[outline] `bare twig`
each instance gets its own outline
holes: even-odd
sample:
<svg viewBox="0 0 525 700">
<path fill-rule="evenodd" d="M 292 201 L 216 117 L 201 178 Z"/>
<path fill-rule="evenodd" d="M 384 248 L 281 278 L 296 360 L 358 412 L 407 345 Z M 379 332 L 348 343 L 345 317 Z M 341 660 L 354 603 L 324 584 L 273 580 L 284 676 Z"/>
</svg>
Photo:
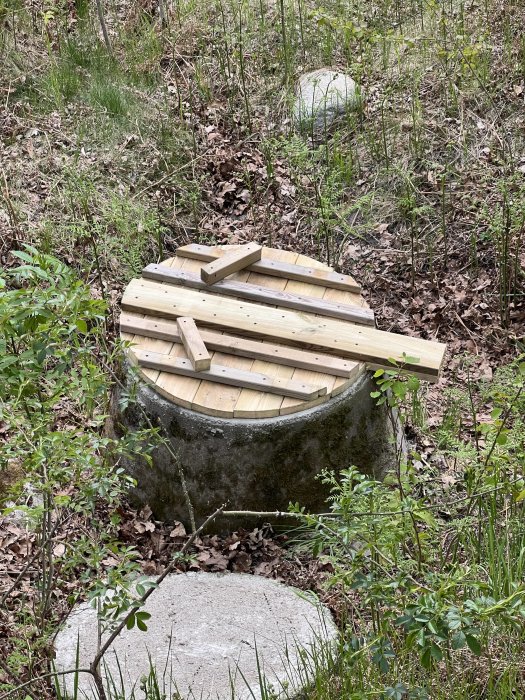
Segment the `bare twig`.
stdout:
<svg viewBox="0 0 525 700">
<path fill-rule="evenodd" d="M 101 27 L 105 45 L 107 50 L 110 55 L 112 55 L 112 48 L 105 20 L 104 11 L 102 0 L 96 0 L 97 13 Z"/>
<path fill-rule="evenodd" d="M 126 626 L 128 621 L 143 605 L 153 592 L 174 569 L 178 560 L 174 558 L 159 577 L 155 580 L 155 586 L 148 589 L 135 604 L 131 607 L 129 611 L 119 624 L 102 645 L 93 660 L 90 666 L 90 672 L 94 679 L 100 696 L 100 700 L 105 700 L 105 694 L 99 669 L 100 663 L 103 657 L 115 640 Z M 181 550 L 180 554 L 186 554 L 200 533 L 224 511 L 225 504 L 220 507 L 204 521 L 201 525 L 189 538 Z"/>
</svg>

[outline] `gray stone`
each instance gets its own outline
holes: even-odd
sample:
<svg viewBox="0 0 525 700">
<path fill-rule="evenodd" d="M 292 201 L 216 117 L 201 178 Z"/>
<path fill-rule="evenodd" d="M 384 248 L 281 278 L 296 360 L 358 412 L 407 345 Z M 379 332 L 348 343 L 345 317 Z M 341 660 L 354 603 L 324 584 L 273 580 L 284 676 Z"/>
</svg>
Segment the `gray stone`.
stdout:
<svg viewBox="0 0 525 700">
<path fill-rule="evenodd" d="M 138 405 L 129 407 L 122 415 L 114 410 L 114 431 L 146 427 L 145 413 L 153 425 L 161 425 L 180 461 L 198 524 L 225 502 L 231 510 L 286 511 L 290 502 L 298 502 L 312 512 L 324 512 L 329 491 L 316 477 L 323 470 L 340 470 L 353 465 L 379 479 L 393 463 L 394 452 L 386 407 L 377 407 L 369 393 L 376 388 L 369 374 L 363 373 L 345 390 L 325 403 L 301 412 L 264 419 L 228 419 L 209 416 L 179 407 L 163 398 L 153 389 L 140 380 L 137 392 Z M 151 464 L 139 457 L 124 462 L 125 469 L 138 481 L 131 497 L 140 505 L 149 504 L 157 518 L 163 520 L 177 519 L 188 525 L 188 510 L 180 482 L 179 467 L 168 449 L 161 446 L 154 451 Z M 214 524 L 216 529 L 231 530 L 240 526 L 240 520 L 223 520 Z"/>
<path fill-rule="evenodd" d="M 349 111 L 354 111 L 359 109 L 362 103 L 362 94 L 360 88 L 351 77 L 341 72 L 327 69 L 320 69 L 301 76 L 298 81 L 293 112 L 294 122 L 301 128 L 312 130 L 318 134 L 323 133 L 330 128 L 336 119 Z"/>
<path fill-rule="evenodd" d="M 147 600 L 144 610 L 151 614 L 146 633 L 135 629 L 123 631 L 107 654 L 104 678 L 113 678 L 119 690 L 121 672 L 127 700 L 135 687 L 136 699 L 144 697 L 140 689 L 141 678 L 148 675 L 150 667 L 149 657 L 156 668 L 160 687 L 169 699 L 177 697 L 204 700 L 254 699 L 261 697 L 261 680 L 258 673 L 258 663 L 263 671 L 265 682 L 278 692 L 287 686 L 299 689 L 304 672 L 299 650 L 311 651 L 317 645 L 332 644 L 337 636 L 337 630 L 328 610 L 294 589 L 269 579 L 243 574 L 190 573 L 168 576 Z M 55 644 L 57 671 L 64 671 L 75 667 L 78 642 L 80 667 L 87 668 L 93 659 L 97 646 L 97 617 L 94 609 L 87 604 L 82 604 L 70 616 L 65 627 L 57 636 Z M 80 679 L 81 697 L 96 698 L 90 675 L 84 673 Z M 73 677 L 66 675 L 65 686 L 70 694 L 73 690 Z"/>
</svg>

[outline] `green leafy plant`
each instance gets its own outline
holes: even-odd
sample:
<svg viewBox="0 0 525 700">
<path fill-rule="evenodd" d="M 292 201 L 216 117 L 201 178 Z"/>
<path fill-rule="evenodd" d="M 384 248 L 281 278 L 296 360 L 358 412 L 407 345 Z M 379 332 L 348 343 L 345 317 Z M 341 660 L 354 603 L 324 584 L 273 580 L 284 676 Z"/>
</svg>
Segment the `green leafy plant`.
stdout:
<svg viewBox="0 0 525 700">
<path fill-rule="evenodd" d="M 122 496 L 133 482 L 119 465 L 120 458 L 131 450 L 147 450 L 154 440 L 154 431 L 146 430 L 141 435 L 117 441 L 102 434 L 110 390 L 107 374 L 97 358 L 104 343 L 105 303 L 91 298 L 89 287 L 79 280 L 71 270 L 56 259 L 27 246 L 25 250 L 13 253 L 23 264 L 3 271 L 0 281 L 0 418 L 9 437 L 0 444 L 0 471 L 20 464 L 23 476 L 11 494 L 16 504 L 5 510 L 22 512 L 37 532 L 41 563 L 37 623 L 44 634 L 54 589 L 79 569 L 85 572 L 84 581 L 88 588 L 96 587 L 96 575 L 101 560 L 111 555 L 118 564 L 112 571 L 109 584 L 123 596 L 131 594 L 126 588 L 128 577 L 135 569 L 133 550 L 122 545 L 115 538 L 119 521 L 116 510 Z M 56 549 L 55 538 L 62 524 L 73 515 L 90 521 L 90 537 L 79 537 Z M 116 512 L 109 527 L 99 510 L 101 504 Z M 24 495 L 28 483 L 34 496 L 29 506 Z"/>
</svg>

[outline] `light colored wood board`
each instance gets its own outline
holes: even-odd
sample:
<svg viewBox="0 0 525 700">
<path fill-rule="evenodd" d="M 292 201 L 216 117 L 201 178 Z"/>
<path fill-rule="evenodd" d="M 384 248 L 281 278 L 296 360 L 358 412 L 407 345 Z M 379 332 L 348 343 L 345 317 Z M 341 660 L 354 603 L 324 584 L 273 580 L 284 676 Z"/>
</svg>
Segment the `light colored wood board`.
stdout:
<svg viewBox="0 0 525 700">
<path fill-rule="evenodd" d="M 258 273 L 250 272 L 247 278 L 245 272 L 233 275 L 230 279 L 246 280 L 250 283 L 264 285 L 276 289 L 284 289 L 289 281 L 283 278 L 273 277 Z M 294 264 L 298 257 L 296 252 L 282 250 L 263 248 L 262 255 L 262 259 L 273 258 L 287 263 Z M 273 404 L 275 397 L 269 394 L 246 389 L 241 391 L 238 401 L 244 401 L 243 394 L 248 391 L 254 405 L 258 400 L 264 403 L 264 397 Z M 304 403 L 297 401 L 292 408 L 284 411 L 284 413 L 293 413 L 303 407 L 308 408 L 326 401 L 329 397 L 327 396 L 318 398 L 315 402 Z M 193 264 L 192 270 L 197 271 L 204 263 L 203 261 L 191 260 Z M 315 285 L 307 285 L 305 288 L 319 294 L 319 287 Z M 352 373 L 358 365 L 349 359 L 351 366 Z M 268 344 L 267 341 L 253 339 L 249 342 L 254 342 Z M 186 258 L 180 258 L 182 264 L 184 261 L 191 262 Z M 185 264 L 183 269 L 188 269 Z M 295 348 L 289 348 L 292 352 Z M 328 357 L 321 355 L 321 362 L 323 357 Z M 270 344 L 271 348 L 275 345 Z"/>
<path fill-rule="evenodd" d="M 265 392 L 255 391 L 248 389 L 243 389 L 235 406 L 234 413 L 234 417 L 239 418 L 261 418 L 274 417 L 279 415 L 281 406 L 284 396 Z M 293 368 L 261 361 L 255 361 L 252 366 L 251 371 L 258 372 L 285 380 L 291 380 L 294 372 Z"/>
<path fill-rule="evenodd" d="M 234 410 L 234 415 L 239 418 L 270 417 L 278 415 L 284 397 L 261 392 L 257 392 L 247 389 L 243 389 L 239 397 Z M 263 285 L 272 290 L 285 290 L 287 280 L 281 278 L 261 275 L 251 272 L 247 280 L 250 284 L 260 284 L 262 279 Z M 283 378 L 291 378 L 295 370 L 291 367 L 278 366 L 265 362 L 268 358 L 264 357 L 259 361 L 254 362 L 252 369 L 259 368 L 259 371 L 267 371 L 271 374 L 275 373 Z M 271 256 L 271 259 L 294 264 L 298 254 L 292 252 L 263 248 L 263 260 Z M 243 340 L 241 345 L 244 349 L 249 346 L 258 351 L 261 346 L 263 352 L 273 350 L 274 354 L 280 354 L 277 346 L 271 346 L 263 341 L 249 341 Z"/>
<path fill-rule="evenodd" d="M 315 370 L 309 370 L 302 368 L 296 368 L 292 378 L 295 381 L 317 381 L 326 382 L 330 397 L 335 381 L 335 377 L 327 372 L 323 373 L 319 373 L 320 367 Z M 308 294 L 321 299 L 325 291 L 324 287 L 311 285 L 310 283 L 293 280 L 288 280 L 286 287 L 286 291 L 290 291 L 291 293 Z M 284 397 L 281 407 L 281 415 L 304 409 L 297 400 L 289 397 Z M 329 268 L 319 261 L 313 260 L 299 254 L 295 264 L 302 265 L 307 261 L 311 266 L 321 270 Z M 312 405 L 319 405 L 316 402 Z"/>
<path fill-rule="evenodd" d="M 168 351 L 172 348 L 173 343 L 151 338 L 152 337 L 144 337 L 140 335 L 131 339 L 131 343 L 138 344 L 143 348 L 157 352 L 164 352 Z M 155 384 L 159 381 L 160 373 L 156 370 L 143 368 L 136 365 L 139 376 L 141 376 L 149 383 Z M 164 261 L 163 264 L 168 267 L 172 265 L 173 257 Z M 126 352 L 132 352 L 131 349 Z"/>
<path fill-rule="evenodd" d="M 328 300 L 338 302 L 358 305 L 364 308 L 370 308 L 362 296 L 340 290 L 326 288 L 323 296 L 323 300 Z M 366 371 L 366 365 L 363 363 L 358 363 L 355 369 L 355 373 L 347 379 L 337 378 L 332 388 L 332 398 L 346 390 L 353 382 Z"/>
<path fill-rule="evenodd" d="M 193 398 L 192 409 L 206 414 L 221 417 L 233 417 L 234 413 L 234 408 L 242 390 L 241 388 L 207 381 L 202 381 L 198 391 Z M 212 355 L 212 362 L 223 366 L 236 368 L 247 371 L 251 369 L 253 363 L 252 359 L 241 358 L 215 351 Z"/>
<path fill-rule="evenodd" d="M 176 320 L 180 337 L 186 353 L 192 364 L 193 368 L 197 371 L 202 371 L 209 370 L 211 365 L 211 358 L 193 318 L 184 317 L 180 317 Z"/>
<path fill-rule="evenodd" d="M 368 309 L 353 305 L 325 300 L 320 294 L 317 298 L 285 291 L 270 289 L 266 286 L 255 285 L 250 283 L 242 283 L 234 280 L 226 279 L 220 280 L 210 286 L 205 283 L 195 274 L 180 270 L 167 269 L 155 264 L 151 264 L 142 270 L 142 277 L 156 281 L 214 293 L 225 296 L 230 296 L 241 299 L 245 299 L 258 303 L 297 310 L 312 314 L 345 320 L 352 323 L 375 326 L 374 313 Z M 320 291 L 324 288 L 317 287 Z"/>
<path fill-rule="evenodd" d="M 240 271 L 228 278 L 233 280 L 265 285 L 273 289 L 284 289 L 286 285 L 286 280 L 278 277 L 273 277 L 266 275 L 260 275 L 252 272 Z M 237 404 L 240 401 L 246 411 L 246 394 L 253 404 L 258 403 L 264 407 L 269 403 L 274 406 L 277 400 L 281 402 L 285 398 L 263 392 L 259 392 L 249 389 L 238 390 Z M 262 255 L 263 259 L 267 258 L 280 260 L 290 263 L 294 263 L 298 254 L 290 251 L 263 248 Z M 210 406 L 214 401 L 219 408 L 224 405 L 224 395 L 215 396 L 215 392 L 220 391 L 222 395 L 225 388 L 218 385 L 207 390 L 206 400 Z M 264 342 L 260 339 L 252 339 L 253 347 L 257 347 Z M 202 266 L 206 262 L 193 260 L 195 268 Z M 227 363 L 236 363 L 229 355 L 226 355 Z M 204 393 L 204 389 L 199 393 L 199 399 Z M 226 246 L 227 251 L 235 246 Z M 250 365 L 246 368 L 251 369 L 254 365 Z M 212 408 L 209 413 L 216 413 Z M 263 360 L 269 359 L 264 355 Z M 205 408 L 201 411 L 209 410 Z"/>
<path fill-rule="evenodd" d="M 203 266 L 200 272 L 201 278 L 206 284 L 211 285 L 221 280 L 234 273 L 244 269 L 261 259 L 262 247 L 255 243 L 250 243 L 235 250 L 225 251 L 223 255 Z"/>
<path fill-rule="evenodd" d="M 164 395 L 170 396 L 175 403 L 186 408 L 191 409 L 193 405 L 193 400 L 202 383 L 202 379 L 192 377 L 179 375 L 164 371 L 161 371 L 156 381 L 157 386 L 164 391 Z M 167 356 L 168 360 L 187 359 L 187 354 L 182 344 L 174 344 L 170 352 Z"/>
<path fill-rule="evenodd" d="M 252 333 L 312 347 L 319 347 L 342 356 L 364 361 L 372 368 L 390 367 L 390 358 L 406 364 L 406 368 L 422 379 L 437 380 L 443 360 L 445 344 L 391 333 L 364 326 L 359 326 L 334 319 L 320 318 L 291 310 L 272 308 L 183 288 L 174 288 L 145 280 L 131 280 L 122 299 L 122 309 L 132 311 L 148 309 L 148 313 L 174 319 L 179 316 L 192 316 L 201 324 L 228 330 L 234 329 L 241 333 Z M 403 353 L 407 356 L 419 358 L 417 363 L 406 363 Z"/>
<path fill-rule="evenodd" d="M 280 416 L 288 415 L 316 407 L 324 403 L 331 398 L 331 392 L 329 391 L 326 396 L 318 398 L 308 402 L 300 402 L 294 399 L 290 399 L 289 397 L 284 397 L 281 405 L 280 412 Z"/>
<path fill-rule="evenodd" d="M 271 417 L 267 414 L 276 411 L 278 416 L 281 403 L 285 398 L 263 392 L 256 392 L 246 388 L 241 391 L 234 409 L 234 416 L 241 412 L 246 418 L 250 412 L 254 413 L 258 405 L 263 414 L 259 417 Z M 251 284 L 258 284 L 257 280 L 269 289 L 284 290 L 287 281 L 281 278 L 249 272 L 246 281 Z M 262 248 L 262 259 L 272 259 L 294 264 L 297 254 L 291 252 L 274 249 Z M 261 346 L 264 348 L 265 342 L 261 339 L 254 339 L 250 342 L 257 344 L 251 347 L 258 352 Z M 265 361 L 269 358 L 256 356 L 252 368 L 256 366 L 258 360 Z M 247 343 L 243 340 L 241 345 L 243 349 L 247 347 Z M 271 349 L 267 346 L 266 350 Z"/>
<path fill-rule="evenodd" d="M 246 391 L 251 391 L 252 400 L 256 400 L 266 396 L 272 396 L 264 392 L 257 392 L 250 390 L 231 387 L 227 397 L 224 394 L 224 387 L 219 384 L 214 384 L 206 382 L 199 393 L 198 399 L 206 402 L 206 406 L 202 405 L 201 412 L 219 416 L 224 406 L 225 398 L 233 400 L 236 395 L 238 402 Z M 232 357 L 231 354 L 212 355 L 212 360 L 238 368 L 250 370 L 254 362 L 253 358 L 245 358 L 241 356 Z M 268 256 L 279 259 L 295 259 L 296 254 L 278 250 L 263 249 L 262 256 Z M 246 283 L 254 274 L 244 270 L 232 274 L 228 279 Z M 264 276 L 270 286 L 277 288 L 284 288 L 286 282 L 280 279 Z M 192 261 L 200 266 L 205 265 L 204 261 Z M 226 250 L 236 249 L 236 246 L 225 246 Z M 261 339 L 256 340 L 257 344 L 261 343 Z M 220 251 L 224 249 L 216 248 Z"/>
<path fill-rule="evenodd" d="M 202 329 L 200 333 L 207 347 L 211 350 L 253 359 L 270 362 L 275 365 L 281 365 L 316 371 L 320 368 L 325 368 L 327 373 L 340 377 L 349 378 L 353 376 L 357 363 L 355 361 L 313 351 L 306 351 L 298 348 L 277 344 L 272 344 L 265 341 L 234 336 L 224 333 Z M 138 318 L 133 314 L 122 312 L 121 317 L 121 328 L 126 328 L 150 337 L 156 337 L 178 343 L 182 342 L 175 322 L 153 317 Z"/>
<path fill-rule="evenodd" d="M 333 303 L 338 303 L 347 304 L 351 306 L 356 306 L 360 308 L 371 310 L 365 299 L 361 295 L 330 288 L 326 288 L 322 298 L 325 301 Z"/>
<path fill-rule="evenodd" d="M 200 386 L 201 380 L 188 377 L 184 377 L 165 372 L 160 372 L 157 378 L 156 383 L 159 393 L 177 404 L 186 408 L 191 409 L 193 398 Z M 181 344 L 173 343 L 172 347 L 169 354 L 175 357 L 185 357 L 186 353 Z M 175 267 L 181 264 L 180 259 L 174 257 L 165 261 L 167 267 Z M 192 261 L 189 260 L 183 263 L 184 268 L 191 270 L 193 269 Z"/>
<path fill-rule="evenodd" d="M 242 392 L 243 388 L 223 385 L 216 383 L 203 381 L 199 392 L 195 395 L 193 403 L 194 410 L 198 410 L 209 415 L 219 416 L 224 415 L 224 411 L 227 410 L 229 416 L 233 417 L 233 413 L 235 405 Z M 228 354 L 224 354 L 219 351 L 210 351 L 212 363 L 222 364 L 229 367 L 247 371 L 251 369 L 253 362 L 253 358 L 245 358 Z M 244 283 L 247 279 L 250 273 L 245 270 L 240 270 L 232 275 L 231 278 Z M 198 265 L 201 266 L 206 263 L 198 260 Z M 225 331 L 219 331 L 221 334 Z"/>
<path fill-rule="evenodd" d="M 325 382 L 330 396 L 336 379 L 329 372 L 319 373 L 317 367 L 314 370 L 301 367 L 296 368 L 292 377 L 293 381 L 300 381 L 307 382 L 312 380 Z M 322 298 L 327 288 L 304 281 L 292 280 L 287 280 L 285 290 L 290 293 L 307 295 L 313 298 Z M 315 400 L 308 403 L 300 402 L 295 399 L 288 397 L 284 397 L 280 409 L 280 414 L 285 415 L 310 408 L 320 405 L 321 401 Z M 297 265 L 306 265 L 321 270 L 329 270 L 330 268 L 319 261 L 298 254 L 295 263 Z"/>
<path fill-rule="evenodd" d="M 340 378 L 340 377 L 335 378 L 335 379 L 331 392 L 332 397 L 334 397 L 346 390 L 349 387 L 362 375 L 367 371 L 366 364 L 361 362 L 356 364 L 356 370 L 349 379 Z"/>
<path fill-rule="evenodd" d="M 176 358 L 170 355 L 135 349 L 134 356 L 140 365 L 179 375 L 193 377 L 197 374 L 205 375 L 207 380 L 216 383 L 251 388 L 281 395 L 307 400 L 312 400 L 327 393 L 326 386 L 318 385 L 310 385 L 286 380 L 251 371 L 245 371 L 216 364 L 212 365 L 210 369 L 201 372 L 197 372 L 188 358 Z"/>
<path fill-rule="evenodd" d="M 183 397 L 184 405 L 205 414 L 220 417 L 233 417 L 233 406 L 236 399 L 240 394 L 242 390 L 239 388 L 167 373 L 162 373 L 162 381 L 163 385 L 169 386 L 174 395 Z M 241 369 L 250 369 L 253 359 L 247 367 L 242 358 L 226 356 L 210 351 L 211 362 L 216 362 Z M 188 258 L 181 258 L 173 257 L 172 266 L 186 271 L 200 274 L 200 269 L 206 263 Z M 249 272 L 241 271 L 231 277 L 243 281 L 248 278 Z M 187 402 L 191 401 L 190 407 Z"/>
<path fill-rule="evenodd" d="M 316 267 L 295 265 L 272 260 L 262 260 L 247 267 L 248 271 L 259 272 L 268 275 L 309 282 L 324 287 L 328 286 L 358 293 L 360 292 L 360 287 L 354 279 L 347 275 L 329 270 L 324 270 Z M 224 251 L 213 249 L 195 244 L 191 244 L 177 249 L 177 256 L 182 257 L 188 257 L 208 261 L 212 261 L 225 255 Z"/>
</svg>

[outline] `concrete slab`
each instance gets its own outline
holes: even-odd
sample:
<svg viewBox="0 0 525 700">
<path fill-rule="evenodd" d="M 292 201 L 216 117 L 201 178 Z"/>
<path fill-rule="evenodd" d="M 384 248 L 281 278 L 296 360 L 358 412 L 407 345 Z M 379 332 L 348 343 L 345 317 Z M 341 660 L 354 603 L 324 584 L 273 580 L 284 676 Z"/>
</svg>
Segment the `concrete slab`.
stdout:
<svg viewBox="0 0 525 700">
<path fill-rule="evenodd" d="M 149 657 L 157 670 L 159 686 L 167 698 L 193 698 L 201 700 L 256 700 L 264 696 L 257 664 L 277 694 L 286 687 L 300 687 L 301 665 L 298 649 L 311 649 L 314 644 L 334 641 L 337 635 L 336 627 L 328 610 L 295 589 L 265 578 L 242 574 L 199 573 L 170 575 L 149 598 L 144 609 L 151 614 L 147 632 L 125 630 L 107 654 L 105 678 L 112 677 L 120 691 L 122 684 L 126 698 L 142 699 L 141 681 L 150 671 Z M 75 667 L 77 641 L 79 642 L 80 668 L 88 666 L 96 651 L 97 621 L 95 610 L 83 603 L 73 613 L 55 642 L 57 670 L 62 671 Z M 97 698 L 90 675 L 84 675 L 80 680 L 81 698 Z M 67 692 L 73 691 L 73 678 L 69 675 L 65 681 Z"/>
</svg>

